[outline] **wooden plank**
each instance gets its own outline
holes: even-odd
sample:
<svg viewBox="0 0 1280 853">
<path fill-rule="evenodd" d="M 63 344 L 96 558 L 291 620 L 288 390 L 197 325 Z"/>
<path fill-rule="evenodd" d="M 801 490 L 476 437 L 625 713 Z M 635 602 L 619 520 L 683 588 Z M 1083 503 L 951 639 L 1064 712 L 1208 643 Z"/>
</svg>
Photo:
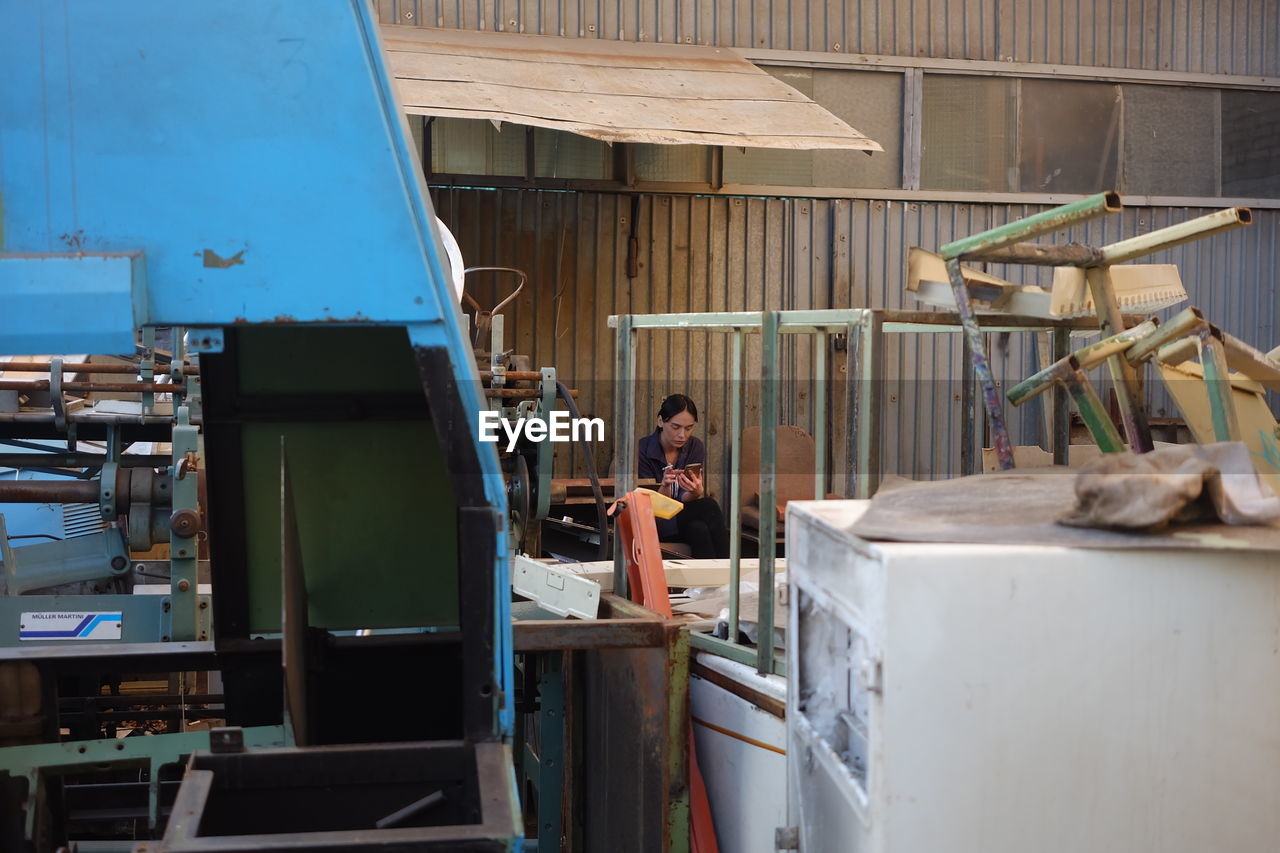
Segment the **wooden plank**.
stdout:
<svg viewBox="0 0 1280 853">
<path fill-rule="evenodd" d="M 666 97 L 682 101 L 710 100 L 774 102 L 802 105 L 810 102 L 803 94 L 753 66 L 744 70 L 742 59 L 725 68 L 699 68 L 676 70 L 660 66 L 624 66 L 614 61 L 601 64 L 562 61 L 555 58 L 531 61 L 505 56 L 473 56 L 406 47 L 392 41 L 384 46 L 396 79 L 448 85 L 463 84 L 494 86 L 515 85 L 533 92 L 554 93 L 566 92 L 576 95 L 616 95 L 649 97 L 660 91 Z"/>
<path fill-rule="evenodd" d="M 724 586 L 729 582 L 729 563 L 727 559 L 711 559 L 691 560 L 664 560 L 664 569 L 669 587 L 681 589 Z M 578 563 L 557 563 L 558 568 L 594 581 L 600 584 L 603 592 L 613 592 L 613 561 L 589 561 Z M 740 571 L 744 577 L 750 572 L 758 572 L 760 562 L 755 558 L 741 558 Z M 775 572 L 786 572 L 786 558 L 776 558 L 775 563 Z"/>
<path fill-rule="evenodd" d="M 472 84 L 449 86 L 434 82 L 400 80 L 406 113 L 470 119 L 486 119 L 567 131 L 609 142 L 642 142 L 668 144 L 694 144 L 793 149 L 837 148 L 882 151 L 881 145 L 863 137 L 841 136 L 838 121 L 823 110 L 802 105 L 790 110 L 751 101 L 693 101 L 682 103 L 659 97 L 637 97 L 622 95 L 593 95 L 588 98 L 559 93 L 531 92 L 520 87 Z"/>
<path fill-rule="evenodd" d="M 603 140 L 740 145 L 753 147 L 881 149 L 878 145 L 800 93 L 741 58 L 736 52 L 721 48 L 616 42 L 603 45 L 594 39 L 538 37 L 385 26 L 383 46 L 408 113 L 469 118 L 483 118 L 570 131 Z"/>
</svg>

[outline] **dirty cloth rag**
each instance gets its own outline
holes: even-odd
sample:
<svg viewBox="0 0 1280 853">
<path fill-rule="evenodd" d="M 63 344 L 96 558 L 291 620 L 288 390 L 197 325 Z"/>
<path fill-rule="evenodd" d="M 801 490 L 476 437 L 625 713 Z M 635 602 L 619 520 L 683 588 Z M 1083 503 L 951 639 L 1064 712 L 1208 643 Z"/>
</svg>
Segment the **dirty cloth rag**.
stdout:
<svg viewBox="0 0 1280 853">
<path fill-rule="evenodd" d="M 1124 453 L 1106 454 L 1082 466 L 1075 480 L 1076 507 L 1058 521 L 1069 526 L 1110 529 L 1155 530 L 1170 524 L 1219 521 L 1228 525 L 1265 525 L 1280 520 L 1280 499 L 1258 475 L 1242 442 L 1223 442 L 1204 445 L 1180 445 L 1164 447 L 1145 454 Z"/>
<path fill-rule="evenodd" d="M 1280 552 L 1280 524 L 1229 526 L 1217 521 L 1173 525 L 1155 529 L 1128 530 L 1068 527 L 1058 521 L 1076 505 L 1075 481 L 1079 470 L 1059 467 L 1007 471 L 925 482 L 889 477 L 883 483 L 864 514 L 850 526 L 849 532 L 865 540 L 879 541 L 1037 545 L 1108 549 L 1159 548 L 1210 550 L 1250 549 Z"/>
</svg>

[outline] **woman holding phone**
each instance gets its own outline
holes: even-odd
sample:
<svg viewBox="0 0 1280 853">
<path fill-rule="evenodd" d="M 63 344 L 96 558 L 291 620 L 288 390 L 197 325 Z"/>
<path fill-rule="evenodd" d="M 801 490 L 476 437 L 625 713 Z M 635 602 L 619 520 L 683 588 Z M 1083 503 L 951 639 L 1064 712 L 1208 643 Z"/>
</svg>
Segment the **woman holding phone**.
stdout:
<svg viewBox="0 0 1280 853">
<path fill-rule="evenodd" d="M 716 501 L 705 494 L 703 468 L 706 458 L 705 445 L 693 435 L 698 417 L 696 404 L 684 394 L 674 394 L 664 399 L 657 416 L 657 427 L 652 434 L 640 439 L 638 449 L 638 478 L 659 480 L 660 491 L 685 503 L 684 509 L 672 519 L 656 519 L 660 541 L 684 542 L 691 547 L 693 559 L 728 557 L 728 534 L 721 510 Z"/>
</svg>

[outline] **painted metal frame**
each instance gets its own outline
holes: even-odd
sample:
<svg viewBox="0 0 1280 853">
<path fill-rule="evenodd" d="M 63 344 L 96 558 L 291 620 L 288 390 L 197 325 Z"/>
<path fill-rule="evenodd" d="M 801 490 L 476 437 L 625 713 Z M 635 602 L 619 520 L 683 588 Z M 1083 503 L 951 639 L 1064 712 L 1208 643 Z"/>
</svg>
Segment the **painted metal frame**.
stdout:
<svg viewBox="0 0 1280 853">
<path fill-rule="evenodd" d="M 776 424 L 778 407 L 778 350 L 782 335 L 813 335 L 815 351 L 824 350 L 823 339 L 831 335 L 847 334 L 851 363 L 846 374 L 852 408 L 847 438 L 855 499 L 870 499 L 880 481 L 880 433 L 884 334 L 951 333 L 964 330 L 963 321 L 957 314 L 876 309 L 819 309 L 747 312 L 722 312 L 609 316 L 608 325 L 616 330 L 614 447 L 617 466 L 614 488 L 619 495 L 636 487 L 635 387 L 638 334 L 646 330 L 719 332 L 732 335 L 729 456 L 735 465 L 741 456 L 743 359 L 745 334 L 761 334 L 763 384 L 761 402 L 760 506 L 775 505 Z M 728 641 L 698 632 L 691 635 L 692 646 L 756 667 L 760 673 L 785 674 L 785 662 L 771 652 L 773 644 L 775 549 L 762 546 L 759 557 L 759 642 L 755 649 L 738 643 L 739 612 L 741 487 L 736 476 L 730 473 L 728 514 L 730 529 Z M 973 319 L 980 333 L 1051 330 L 1065 342 L 1068 330 L 1097 328 L 1093 318 L 1052 321 L 1043 319 L 984 315 Z M 828 464 L 825 441 L 816 445 L 814 499 L 825 497 Z M 1054 412 L 1055 454 L 1066 454 L 1067 406 L 1057 405 Z M 615 548 L 614 587 L 618 595 L 627 595 L 626 563 L 622 553 Z M 760 542 L 774 542 L 774 514 L 761 512 Z M 825 413 L 828 407 L 826 383 L 819 381 L 813 397 L 814 412 Z M 814 378 L 825 378 L 826 357 L 814 359 Z M 815 428 L 825 437 L 825 424 Z"/>
<path fill-rule="evenodd" d="M 1118 194 L 1105 191 L 1076 202 L 1019 220 L 943 246 L 940 251 L 946 261 L 955 300 L 963 319 L 975 373 L 982 385 L 1001 469 L 1013 468 L 1013 459 L 1002 417 L 1002 404 L 990 373 L 960 265 L 960 260 L 1054 266 L 1071 266 L 1083 268 L 1106 346 L 1090 348 L 1085 358 L 1102 353 L 1118 390 L 1117 397 L 1128 446 L 1136 453 L 1150 452 L 1154 447 L 1135 362 L 1122 354 L 1135 340 L 1124 335 L 1126 327 L 1111 279 L 1111 266 L 1253 223 L 1249 208 L 1228 208 L 1102 247 L 1042 245 L 1023 241 L 1049 232 L 1062 225 L 1093 218 L 1123 208 Z M 1064 383 L 1079 405 L 1096 439 L 1106 452 L 1121 452 L 1125 443 L 1117 441 L 1101 405 L 1073 356 L 1055 363 L 1056 379 Z M 1211 335 L 1202 334 L 1202 350 L 1218 361 L 1225 377 L 1225 362 Z M 1208 372 L 1217 369 L 1206 362 Z M 1144 330 L 1150 337 L 1153 327 Z"/>
</svg>

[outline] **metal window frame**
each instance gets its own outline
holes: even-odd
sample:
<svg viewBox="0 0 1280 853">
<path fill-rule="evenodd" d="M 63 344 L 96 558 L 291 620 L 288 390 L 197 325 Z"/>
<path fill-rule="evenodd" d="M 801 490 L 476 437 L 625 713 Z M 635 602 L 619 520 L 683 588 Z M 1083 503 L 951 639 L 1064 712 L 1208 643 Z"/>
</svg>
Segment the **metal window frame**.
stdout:
<svg viewBox="0 0 1280 853">
<path fill-rule="evenodd" d="M 432 174 L 432 186 L 534 189 L 798 198 L 845 198 L 916 202 L 1062 205 L 1078 199 L 1081 194 L 1002 191 L 932 190 L 919 186 L 922 168 L 923 74 L 978 76 L 1105 83 L 1119 86 L 1137 84 L 1280 92 L 1280 78 L 1015 62 L 1000 62 L 892 56 L 847 55 L 808 51 L 742 49 L 743 56 L 758 65 L 903 74 L 904 99 L 901 132 L 902 186 L 898 188 L 807 187 L 724 183 L 722 154 L 710 153 L 710 179 L 708 183 L 637 181 L 633 169 L 625 169 L 613 180 L 556 179 L 454 174 Z M 1280 209 L 1280 198 L 1156 195 L 1127 192 L 1125 196 L 1141 207 L 1208 207 L 1241 206 L 1259 209 Z M 1123 171 L 1123 147 L 1117 147 L 1118 180 Z M 621 143 L 627 162 L 631 162 L 630 144 Z M 1020 129 L 1022 107 L 1019 90 L 1016 102 Z M 1214 184 L 1221 187 L 1220 154 Z M 1221 149 L 1221 132 L 1214 143 Z M 708 146 L 721 152 L 723 147 Z"/>
</svg>

